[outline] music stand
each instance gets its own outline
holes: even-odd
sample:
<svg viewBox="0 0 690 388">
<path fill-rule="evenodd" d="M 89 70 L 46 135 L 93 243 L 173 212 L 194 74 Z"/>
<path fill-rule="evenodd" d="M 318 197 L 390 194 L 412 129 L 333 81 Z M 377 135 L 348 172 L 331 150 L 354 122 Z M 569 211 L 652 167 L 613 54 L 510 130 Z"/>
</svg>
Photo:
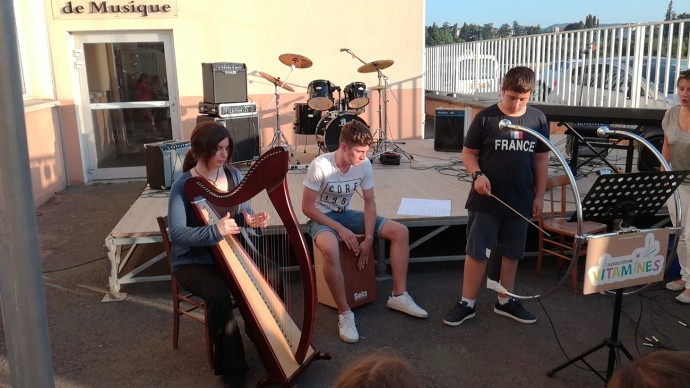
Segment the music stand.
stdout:
<svg viewBox="0 0 690 388">
<path fill-rule="evenodd" d="M 623 174 L 600 175 L 582 202 L 583 219 L 601 221 L 621 218 L 626 226 L 631 226 L 635 217 L 654 215 L 669 198 L 689 173 L 687 171 L 667 171 L 663 172 L 643 172 Z M 552 369 L 546 375 L 550 377 L 557 372 L 578 361 L 582 361 L 589 369 L 607 383 L 611 378 L 619 350 L 630 360 L 634 359 L 631 354 L 622 343 L 618 336 L 623 292 L 623 288 L 617 288 L 615 294 L 614 309 L 610 337 L 604 339 L 602 343 L 580 354 L 567 362 Z M 609 349 L 607 372 L 605 378 L 585 360 L 585 357 L 605 347 Z"/>
</svg>

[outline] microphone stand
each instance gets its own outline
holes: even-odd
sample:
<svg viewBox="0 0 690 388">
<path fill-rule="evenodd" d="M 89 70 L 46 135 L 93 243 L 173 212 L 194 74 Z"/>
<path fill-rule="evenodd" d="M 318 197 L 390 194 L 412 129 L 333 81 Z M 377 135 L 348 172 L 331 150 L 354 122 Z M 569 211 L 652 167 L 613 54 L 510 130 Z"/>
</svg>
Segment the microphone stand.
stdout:
<svg viewBox="0 0 690 388">
<path fill-rule="evenodd" d="M 589 44 L 584 50 L 580 52 L 583 64 L 586 61 L 586 57 L 590 52 L 596 43 L 596 39 L 598 38 L 598 31 L 595 31 L 592 36 L 592 40 Z M 578 107 L 582 105 L 582 101 L 584 88 L 584 82 L 581 82 L 580 87 L 580 94 L 578 103 Z"/>
<path fill-rule="evenodd" d="M 403 155 L 411 162 L 413 156 L 405 151 L 394 142 L 387 139 L 387 101 L 388 77 L 384 75 L 382 71 L 377 66 L 376 70 L 379 81 L 378 85 L 381 85 L 381 80 L 383 80 L 383 88 L 378 90 L 379 96 L 379 109 L 378 113 L 379 123 L 379 128 L 377 131 L 379 135 L 376 145 L 373 150 L 372 159 L 387 152 L 394 152 Z M 349 49 L 341 49 L 341 52 L 347 52 L 353 56 L 351 57 L 358 59 L 362 64 L 366 65 L 371 62 L 365 62 Z"/>
</svg>

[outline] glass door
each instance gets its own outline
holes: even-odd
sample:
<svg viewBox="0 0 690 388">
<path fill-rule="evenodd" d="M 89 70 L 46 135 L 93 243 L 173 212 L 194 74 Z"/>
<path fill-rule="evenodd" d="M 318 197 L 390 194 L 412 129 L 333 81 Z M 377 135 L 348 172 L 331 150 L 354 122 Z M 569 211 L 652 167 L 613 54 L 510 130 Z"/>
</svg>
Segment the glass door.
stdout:
<svg viewBox="0 0 690 388">
<path fill-rule="evenodd" d="M 75 36 L 75 47 L 74 54 L 78 70 L 81 101 L 81 119 L 85 155 L 87 181 L 145 177 L 144 144 L 180 138 L 177 86 L 175 75 L 171 32 L 80 33 Z"/>
</svg>

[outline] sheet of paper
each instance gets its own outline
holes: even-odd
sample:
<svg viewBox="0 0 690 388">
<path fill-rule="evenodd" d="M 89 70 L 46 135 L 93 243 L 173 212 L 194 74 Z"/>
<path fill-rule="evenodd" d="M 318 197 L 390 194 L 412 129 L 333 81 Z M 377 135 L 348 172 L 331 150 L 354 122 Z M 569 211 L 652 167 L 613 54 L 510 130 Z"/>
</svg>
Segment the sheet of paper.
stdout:
<svg viewBox="0 0 690 388">
<path fill-rule="evenodd" d="M 451 212 L 451 200 L 436 200 L 426 199 L 406 198 L 402 198 L 401 203 L 397 212 L 400 215 L 435 216 L 437 217 L 444 216 L 450 216 Z"/>
</svg>

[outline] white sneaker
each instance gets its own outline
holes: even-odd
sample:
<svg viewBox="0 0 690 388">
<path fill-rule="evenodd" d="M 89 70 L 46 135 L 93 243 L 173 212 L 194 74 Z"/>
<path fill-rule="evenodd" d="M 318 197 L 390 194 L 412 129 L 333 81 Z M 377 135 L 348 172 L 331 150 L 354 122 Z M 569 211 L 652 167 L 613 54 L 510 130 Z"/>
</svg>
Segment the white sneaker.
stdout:
<svg viewBox="0 0 690 388">
<path fill-rule="evenodd" d="M 678 280 L 674 281 L 673 281 L 666 283 L 665 287 L 667 290 L 674 291 L 683 291 L 685 288 L 685 282 L 681 282 Z"/>
<path fill-rule="evenodd" d="M 359 337 L 357 329 L 355 324 L 354 313 L 350 310 L 344 314 L 339 315 L 339 321 L 338 325 L 339 329 L 339 335 L 342 340 L 349 343 L 355 343 L 359 341 Z"/>
<path fill-rule="evenodd" d="M 417 305 L 414 301 L 412 297 L 405 291 L 402 295 L 398 296 L 389 296 L 386 306 L 389 308 L 400 311 L 415 317 L 424 318 L 428 317 L 428 313 Z"/>
</svg>

